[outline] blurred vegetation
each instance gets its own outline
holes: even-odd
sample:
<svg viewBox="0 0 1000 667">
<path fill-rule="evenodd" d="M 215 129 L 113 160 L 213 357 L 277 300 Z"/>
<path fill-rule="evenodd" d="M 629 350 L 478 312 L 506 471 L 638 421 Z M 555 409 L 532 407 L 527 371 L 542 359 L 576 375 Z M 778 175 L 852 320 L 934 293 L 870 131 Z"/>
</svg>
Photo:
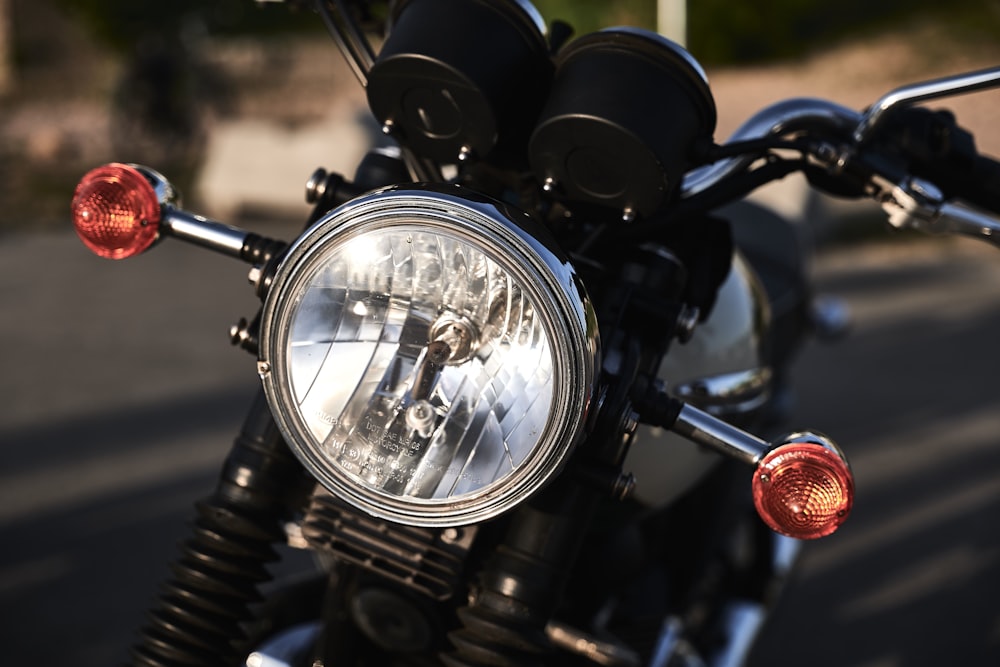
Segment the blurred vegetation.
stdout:
<svg viewBox="0 0 1000 667">
<path fill-rule="evenodd" d="M 249 0 L 54 0 L 66 13 L 79 19 L 101 43 L 117 51 L 131 51 L 137 41 L 153 34 L 178 37 L 211 35 L 226 35 L 307 31 L 321 32 L 322 24 L 310 12 L 294 11 L 279 3 L 260 3 Z"/>
<path fill-rule="evenodd" d="M 587 34 L 609 26 L 628 25 L 643 27 L 650 29 L 656 29 L 656 0 L 532 0 L 534 4 L 547 21 L 558 19 L 568 22 L 574 29 L 576 35 Z"/>
<path fill-rule="evenodd" d="M 823 0 L 687 0 L 688 48 L 702 63 L 709 65 L 738 64 L 792 58 L 850 36 L 865 35 L 906 24 L 916 19 L 931 20 L 940 24 L 964 41 L 1000 42 L 1000 0 L 951 0 L 947 3 L 934 0 L 841 0 L 834 2 Z M 547 19 L 562 19 L 574 26 L 577 34 L 584 34 L 611 25 L 632 25 L 656 29 L 656 0 L 535 0 L 535 4 Z"/>
<path fill-rule="evenodd" d="M 703 63 L 712 65 L 755 62 L 796 57 L 816 47 L 848 36 L 892 27 L 917 18 L 938 20 L 965 39 L 996 41 L 1000 36 L 1000 0 L 879 0 L 840 0 L 836 3 L 823 0 L 688 0 L 688 47 Z M 320 31 L 323 25 L 311 10 L 290 11 L 287 3 L 260 3 L 250 0 L 55 0 L 62 8 L 81 18 L 101 41 L 117 50 L 129 50 L 138 38 L 153 33 L 182 36 L 189 31 L 212 34 L 274 33 L 292 31 Z M 612 25 L 633 25 L 656 29 L 657 0 L 535 0 L 535 4 L 546 20 L 560 19 L 571 23 L 579 36 Z"/>
<path fill-rule="evenodd" d="M 0 208 L 6 212 L 0 230 L 20 219 L 62 220 L 71 187 L 84 167 L 111 158 L 145 162 L 195 179 L 214 114 L 227 114 L 233 87 L 227 64 L 210 53 L 211 37 L 306 36 L 327 40 L 323 23 L 311 8 L 312 0 L 269 2 L 242 0 L 4 0 L 13 25 L 6 48 L 14 74 L 14 85 L 0 99 Z M 915 25 L 933 25 L 949 44 L 960 44 L 962 49 L 995 52 L 1000 42 L 1000 0 L 838 0 L 687 0 L 689 50 L 706 66 L 741 64 L 801 57 L 849 38 L 877 36 L 888 29 L 898 35 Z M 547 21 L 566 20 L 579 36 L 614 24 L 656 28 L 657 0 L 532 0 Z M 87 102 L 64 114 L 50 101 Z M 920 43 L 919 50 L 930 58 L 941 45 Z M 372 0 L 377 12 L 384 12 L 385 0 Z M 367 5 L 369 0 L 344 0 L 355 5 Z M 282 73 L 280 57 L 272 69 Z"/>
<path fill-rule="evenodd" d="M 705 63 L 720 64 L 791 58 L 849 36 L 860 36 L 907 24 L 916 19 L 933 20 L 968 39 L 996 41 L 1000 36 L 1000 3 L 996 0 L 951 0 L 947 4 L 936 0 L 840 0 L 831 3 L 818 0 L 760 0 L 750 3 L 727 0 L 700 0 L 689 3 L 689 48 Z"/>
</svg>

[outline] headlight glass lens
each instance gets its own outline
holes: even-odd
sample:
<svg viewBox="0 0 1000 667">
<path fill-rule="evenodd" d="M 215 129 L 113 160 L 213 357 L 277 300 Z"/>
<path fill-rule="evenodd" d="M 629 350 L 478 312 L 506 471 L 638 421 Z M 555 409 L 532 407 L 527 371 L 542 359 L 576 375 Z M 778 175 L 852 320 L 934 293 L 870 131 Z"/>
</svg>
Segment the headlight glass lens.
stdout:
<svg viewBox="0 0 1000 667">
<path fill-rule="evenodd" d="M 549 341 L 532 301 L 502 267 L 475 248 L 444 233 L 425 233 L 409 225 L 374 231 L 333 248 L 305 282 L 303 296 L 290 322 L 289 373 L 295 400 L 310 431 L 331 463 L 362 484 L 392 495 L 424 499 L 455 497 L 478 491 L 521 466 L 543 428 L 552 404 L 553 361 Z M 430 344 L 436 340 L 446 345 L 436 362 Z M 443 335 L 431 335 L 441 319 L 450 329 Z M 478 347 L 475 355 L 461 362 L 465 347 Z M 457 344 L 448 346 L 446 333 L 453 333 Z"/>
<path fill-rule="evenodd" d="M 279 270 L 264 310 L 262 353 L 266 363 L 265 385 L 280 425 L 301 459 L 331 492 L 372 514 L 415 525 L 452 525 L 488 518 L 516 504 L 554 473 L 578 436 L 590 394 L 596 343 L 587 323 L 585 299 L 567 279 L 566 268 L 496 209 L 438 195 L 385 193 L 334 215 L 307 234 Z"/>
</svg>

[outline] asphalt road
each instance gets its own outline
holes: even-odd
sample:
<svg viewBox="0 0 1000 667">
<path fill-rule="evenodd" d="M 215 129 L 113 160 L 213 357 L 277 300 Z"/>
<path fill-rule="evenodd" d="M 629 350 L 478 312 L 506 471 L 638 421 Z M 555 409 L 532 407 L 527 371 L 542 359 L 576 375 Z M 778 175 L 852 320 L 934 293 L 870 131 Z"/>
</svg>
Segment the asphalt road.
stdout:
<svg viewBox="0 0 1000 667">
<path fill-rule="evenodd" d="M 0 236 L 0 349 L 5 377 L 0 390 L 0 654 L 6 665 L 97 667 L 120 663 L 191 514 L 191 503 L 211 489 L 217 469 L 256 387 L 253 359 L 227 345 L 228 326 L 255 309 L 243 264 L 169 241 L 143 257 L 116 264 L 90 256 L 69 233 Z M 889 248 L 841 251 L 821 257 L 816 270 L 822 290 L 846 298 L 857 320 L 851 337 L 833 346 L 811 344 L 798 365 L 796 425 L 819 429 L 838 439 L 853 461 L 858 488 L 854 515 L 837 535 L 806 546 L 795 580 L 757 652 L 755 665 L 882 667 L 1000 664 L 1000 348 L 1000 251 L 970 241 L 940 245 L 901 243 Z"/>
</svg>

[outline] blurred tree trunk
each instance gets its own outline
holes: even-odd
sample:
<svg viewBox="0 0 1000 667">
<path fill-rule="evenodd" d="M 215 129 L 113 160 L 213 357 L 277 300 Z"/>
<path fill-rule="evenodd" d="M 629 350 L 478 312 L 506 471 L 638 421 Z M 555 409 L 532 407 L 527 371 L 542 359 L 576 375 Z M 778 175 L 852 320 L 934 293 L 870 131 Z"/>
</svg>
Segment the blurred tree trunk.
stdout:
<svg viewBox="0 0 1000 667">
<path fill-rule="evenodd" d="M 11 21 L 10 0 L 0 0 L 0 96 L 10 92 L 13 87 L 13 31 Z"/>
</svg>

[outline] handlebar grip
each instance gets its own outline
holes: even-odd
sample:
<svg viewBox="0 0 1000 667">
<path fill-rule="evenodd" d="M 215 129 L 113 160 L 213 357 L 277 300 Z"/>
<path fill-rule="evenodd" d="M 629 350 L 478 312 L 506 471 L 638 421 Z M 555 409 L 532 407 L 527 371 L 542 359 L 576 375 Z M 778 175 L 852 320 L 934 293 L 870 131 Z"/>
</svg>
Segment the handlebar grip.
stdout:
<svg viewBox="0 0 1000 667">
<path fill-rule="evenodd" d="M 979 155 L 974 160 L 965 183 L 956 188 L 956 194 L 963 199 L 974 205 L 984 208 L 994 213 L 1000 214 L 1000 162 L 987 156 Z"/>
<path fill-rule="evenodd" d="M 881 148 L 887 155 L 899 158 L 901 168 L 915 176 L 929 180 L 942 191 L 947 199 L 958 198 L 994 213 L 1000 213 L 1000 162 L 979 153 L 972 134 L 957 124 L 954 114 L 946 110 L 932 110 L 921 107 L 909 107 L 897 111 L 887 123 L 881 136 Z"/>
</svg>

